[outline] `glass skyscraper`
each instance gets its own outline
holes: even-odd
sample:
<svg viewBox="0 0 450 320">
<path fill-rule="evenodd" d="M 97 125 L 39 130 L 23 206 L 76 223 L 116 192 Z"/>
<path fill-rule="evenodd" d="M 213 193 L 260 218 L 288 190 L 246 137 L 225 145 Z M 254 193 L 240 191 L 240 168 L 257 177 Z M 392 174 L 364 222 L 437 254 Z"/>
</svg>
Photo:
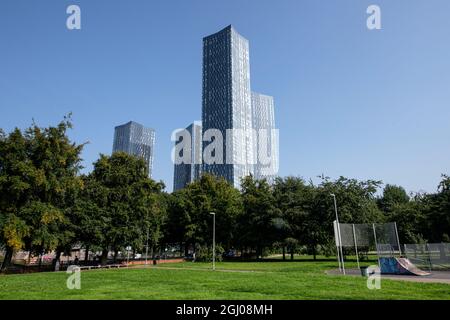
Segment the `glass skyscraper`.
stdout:
<svg viewBox="0 0 450 320">
<path fill-rule="evenodd" d="M 270 96 L 252 92 L 252 115 L 253 127 L 257 132 L 257 138 L 254 143 L 254 147 L 256 151 L 257 159 L 254 169 L 254 177 L 257 179 L 267 179 L 270 184 L 274 179 L 278 170 L 279 149 L 278 146 L 279 141 L 278 132 L 275 127 L 274 104 L 274 99 Z"/>
<path fill-rule="evenodd" d="M 147 128 L 140 124 L 132 121 L 128 122 L 128 123 L 115 127 L 114 141 L 113 146 L 113 153 L 115 152 L 122 151 L 127 153 L 144 159 L 148 167 L 149 177 L 152 177 L 152 172 L 154 155 L 155 133 L 154 129 Z"/>
<path fill-rule="evenodd" d="M 186 163 L 184 162 L 174 164 L 174 181 L 173 190 L 176 191 L 183 188 L 188 184 L 196 180 L 200 177 L 202 165 L 202 126 L 200 121 L 196 121 L 183 130 L 175 133 L 175 146 L 183 142 L 182 140 L 186 138 L 186 134 L 188 134 L 190 139 L 189 144 L 183 144 L 184 148 L 180 150 L 175 149 L 175 152 L 180 152 L 181 154 L 175 155 L 181 158 L 184 156 L 182 153 L 186 152 L 189 153 Z"/>
<path fill-rule="evenodd" d="M 205 156 L 203 160 L 203 171 L 223 177 L 233 185 L 239 187 L 241 178 L 252 173 L 255 160 L 253 135 L 251 134 L 252 122 L 249 53 L 249 41 L 243 37 L 230 25 L 224 29 L 203 39 L 203 73 L 202 96 L 202 121 L 203 139 L 209 136 L 204 134 L 210 129 L 218 129 L 223 137 L 223 153 L 216 163 L 205 163 Z M 213 141 L 213 137 L 210 141 L 203 142 L 204 150 Z M 234 129 L 232 133 L 229 129 Z"/>
</svg>

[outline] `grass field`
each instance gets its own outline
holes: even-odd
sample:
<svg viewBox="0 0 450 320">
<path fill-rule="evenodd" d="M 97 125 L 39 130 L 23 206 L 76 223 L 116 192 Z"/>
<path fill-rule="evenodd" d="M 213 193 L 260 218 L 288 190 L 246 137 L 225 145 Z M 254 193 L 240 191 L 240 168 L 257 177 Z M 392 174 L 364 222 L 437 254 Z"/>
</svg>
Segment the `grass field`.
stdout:
<svg viewBox="0 0 450 320">
<path fill-rule="evenodd" d="M 442 284 L 418 283 L 389 280 L 382 281 L 380 290 L 368 290 L 364 277 L 354 277 L 332 276 L 325 274 L 326 270 L 337 268 L 335 260 L 323 260 L 316 262 L 304 259 L 295 261 L 263 262 L 229 262 L 217 263 L 217 271 L 211 271 L 211 264 L 190 262 L 160 265 L 155 267 L 86 271 L 81 273 L 81 290 L 70 290 L 65 287 L 68 275 L 64 272 L 15 275 L 0 275 L 0 299 L 450 299 L 450 285 Z"/>
</svg>

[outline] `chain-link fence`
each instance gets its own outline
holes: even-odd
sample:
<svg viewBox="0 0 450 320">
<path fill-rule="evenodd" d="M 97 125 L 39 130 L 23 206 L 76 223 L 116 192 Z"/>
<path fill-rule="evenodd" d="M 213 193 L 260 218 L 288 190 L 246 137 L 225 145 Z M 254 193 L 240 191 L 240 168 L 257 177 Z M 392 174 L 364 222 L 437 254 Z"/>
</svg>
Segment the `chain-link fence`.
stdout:
<svg viewBox="0 0 450 320">
<path fill-rule="evenodd" d="M 404 244 L 404 252 L 408 259 L 419 267 L 424 268 L 431 270 L 450 270 L 450 243 L 428 243 L 424 244 Z"/>
<path fill-rule="evenodd" d="M 378 257 L 390 257 L 401 256 L 402 254 L 397 231 L 396 223 L 368 224 L 355 224 L 337 223 L 334 220 L 334 228 L 336 244 L 338 255 L 339 268 L 345 272 L 344 260 L 343 257 L 343 248 L 347 248 L 354 249 L 358 266 L 359 268 L 359 256 L 361 251 L 368 252 L 373 250 L 377 252 Z"/>
<path fill-rule="evenodd" d="M 372 250 L 382 249 L 386 251 L 395 252 L 393 253 L 400 252 L 400 247 L 397 234 L 396 223 L 370 224 L 351 224 L 339 223 L 339 225 L 335 227 L 335 231 L 336 245 L 349 248 L 366 247 L 370 248 Z"/>
</svg>

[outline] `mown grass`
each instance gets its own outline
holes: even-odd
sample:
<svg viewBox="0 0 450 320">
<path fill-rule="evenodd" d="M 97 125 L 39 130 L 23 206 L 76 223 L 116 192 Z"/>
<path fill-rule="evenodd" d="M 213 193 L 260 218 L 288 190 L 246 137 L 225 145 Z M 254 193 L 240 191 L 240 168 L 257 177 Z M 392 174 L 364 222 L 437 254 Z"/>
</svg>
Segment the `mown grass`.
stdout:
<svg viewBox="0 0 450 320">
<path fill-rule="evenodd" d="M 211 271 L 211 263 L 194 263 L 190 262 L 171 264 L 163 264 L 156 267 L 86 271 L 81 273 L 81 290 L 70 290 L 65 286 L 68 275 L 64 272 L 0 276 L 0 299 L 450 299 L 450 285 L 387 280 L 383 280 L 381 290 L 367 290 L 366 281 L 363 277 L 347 277 L 326 275 L 326 270 L 336 268 L 336 262 L 332 259 L 315 262 L 305 259 L 291 261 L 249 262 L 223 262 L 217 263 L 215 272 Z M 348 263 L 349 268 L 355 263 Z"/>
</svg>

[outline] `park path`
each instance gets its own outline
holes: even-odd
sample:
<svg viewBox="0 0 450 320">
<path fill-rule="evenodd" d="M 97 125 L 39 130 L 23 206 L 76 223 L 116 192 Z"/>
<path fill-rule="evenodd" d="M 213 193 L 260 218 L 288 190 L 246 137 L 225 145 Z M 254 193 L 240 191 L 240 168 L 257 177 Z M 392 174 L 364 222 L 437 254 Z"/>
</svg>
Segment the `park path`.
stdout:
<svg viewBox="0 0 450 320">
<path fill-rule="evenodd" d="M 397 280 L 402 281 L 407 281 L 425 283 L 437 283 L 450 284 L 450 272 L 440 271 L 433 271 L 431 275 L 426 276 L 404 275 L 387 275 L 385 274 L 381 275 L 381 279 Z M 361 273 L 359 269 L 346 269 L 346 276 L 357 276 L 361 277 Z M 342 275 L 338 268 L 325 272 L 329 275 Z"/>
</svg>

